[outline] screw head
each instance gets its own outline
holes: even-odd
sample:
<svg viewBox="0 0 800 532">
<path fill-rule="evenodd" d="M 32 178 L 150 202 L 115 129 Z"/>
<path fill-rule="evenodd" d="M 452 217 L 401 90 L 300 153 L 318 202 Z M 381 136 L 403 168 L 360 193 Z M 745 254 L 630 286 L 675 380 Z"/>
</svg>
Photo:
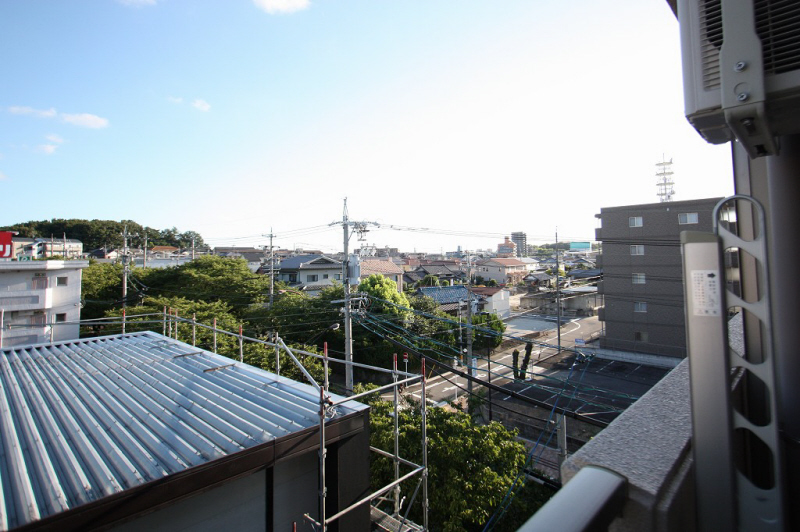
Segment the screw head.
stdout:
<svg viewBox="0 0 800 532">
<path fill-rule="evenodd" d="M 748 64 L 744 61 L 740 61 L 734 64 L 734 71 L 737 72 L 741 72 L 745 70 Z"/>
<path fill-rule="evenodd" d="M 739 93 L 737 96 L 738 101 L 743 102 L 748 100 L 749 96 L 750 95 L 746 92 L 741 92 L 743 93 Z"/>
</svg>

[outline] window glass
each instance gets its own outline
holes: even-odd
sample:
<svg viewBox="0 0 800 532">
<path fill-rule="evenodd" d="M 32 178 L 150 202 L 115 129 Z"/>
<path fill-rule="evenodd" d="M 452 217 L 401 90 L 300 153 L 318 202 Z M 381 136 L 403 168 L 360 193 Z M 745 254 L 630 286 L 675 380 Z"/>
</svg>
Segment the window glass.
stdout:
<svg viewBox="0 0 800 532">
<path fill-rule="evenodd" d="M 698 213 L 679 213 L 679 224 L 698 224 Z"/>
<path fill-rule="evenodd" d="M 645 284 L 646 282 L 646 278 L 645 273 L 633 273 L 632 276 L 632 280 L 633 284 Z"/>
<path fill-rule="evenodd" d="M 647 302 L 638 301 L 634 303 L 634 312 L 643 312 L 641 313 L 647 312 Z"/>
<path fill-rule="evenodd" d="M 644 255 L 644 245 L 631 245 L 630 248 L 630 254 L 633 255 Z"/>
<path fill-rule="evenodd" d="M 68 284 L 68 277 L 57 277 L 57 286 L 67 286 Z"/>
<path fill-rule="evenodd" d="M 629 227 L 642 227 L 643 225 L 643 218 L 640 216 L 635 216 L 633 217 L 629 217 Z"/>
</svg>

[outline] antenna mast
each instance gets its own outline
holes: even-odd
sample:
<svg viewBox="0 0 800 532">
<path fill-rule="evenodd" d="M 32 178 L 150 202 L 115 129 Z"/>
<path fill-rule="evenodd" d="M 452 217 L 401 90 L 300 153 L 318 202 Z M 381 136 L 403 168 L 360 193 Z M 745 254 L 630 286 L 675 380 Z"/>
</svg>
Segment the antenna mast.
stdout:
<svg viewBox="0 0 800 532">
<path fill-rule="evenodd" d="M 657 170 L 656 174 L 657 180 L 658 195 L 661 203 L 673 201 L 674 191 L 674 186 L 672 166 L 672 157 L 668 162 L 662 153 L 662 162 L 656 163 Z"/>
</svg>

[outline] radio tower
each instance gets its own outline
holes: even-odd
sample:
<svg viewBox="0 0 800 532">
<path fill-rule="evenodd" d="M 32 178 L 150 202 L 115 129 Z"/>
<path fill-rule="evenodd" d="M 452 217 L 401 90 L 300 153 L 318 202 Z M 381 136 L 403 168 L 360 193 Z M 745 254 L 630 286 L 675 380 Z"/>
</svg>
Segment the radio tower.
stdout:
<svg viewBox="0 0 800 532">
<path fill-rule="evenodd" d="M 673 163 L 671 158 L 668 162 L 662 154 L 662 162 L 656 163 L 657 170 L 656 174 L 657 180 L 658 195 L 661 203 L 672 201 L 674 194 L 674 186 L 672 166 Z"/>
</svg>

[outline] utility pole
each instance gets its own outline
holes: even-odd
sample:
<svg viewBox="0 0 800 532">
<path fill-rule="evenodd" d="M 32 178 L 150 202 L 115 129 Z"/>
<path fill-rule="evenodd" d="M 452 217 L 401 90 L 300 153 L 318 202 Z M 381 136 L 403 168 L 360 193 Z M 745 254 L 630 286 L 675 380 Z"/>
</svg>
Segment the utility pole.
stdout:
<svg viewBox="0 0 800 532">
<path fill-rule="evenodd" d="M 270 289 L 269 308 L 271 309 L 273 305 L 274 297 L 274 264 L 273 237 L 275 236 L 271 226 L 270 230 L 270 234 L 261 236 L 268 236 L 270 240 L 269 248 L 270 254 L 269 253 L 270 275 Z"/>
<path fill-rule="evenodd" d="M 347 198 L 344 199 L 343 218 L 342 224 L 343 230 L 343 248 L 344 252 L 343 263 L 343 274 L 342 274 L 344 298 L 344 320 L 346 375 L 346 392 L 352 394 L 354 385 L 353 380 L 353 375 L 352 330 L 349 269 L 349 252 L 348 248 L 349 238 L 349 223 L 347 205 Z"/>
<path fill-rule="evenodd" d="M 124 309 L 127 305 L 126 297 L 127 299 L 128 271 L 129 266 L 128 263 L 128 235 L 127 225 L 125 225 L 124 230 L 122 234 L 123 238 L 123 250 L 122 263 L 123 261 L 122 302 L 123 307 Z"/>
<path fill-rule="evenodd" d="M 562 317 L 560 292 L 559 259 L 557 227 L 555 233 L 556 273 L 556 293 L 557 315 L 557 339 L 558 354 L 561 354 L 561 321 Z"/>
<path fill-rule="evenodd" d="M 145 231 L 144 255 L 143 262 L 143 268 L 146 268 L 147 262 L 147 255 L 148 239 L 148 235 Z"/>
<path fill-rule="evenodd" d="M 467 257 L 468 262 L 467 299 L 467 367 L 469 376 L 474 378 L 473 371 L 474 364 L 473 353 L 473 331 L 471 285 L 471 257 L 468 252 Z M 468 393 L 467 402 L 472 401 L 473 383 L 472 378 L 467 380 Z"/>
<path fill-rule="evenodd" d="M 343 310 L 344 318 L 345 348 L 346 376 L 346 389 L 348 394 L 352 394 L 353 390 L 353 369 L 352 328 L 349 267 L 349 239 L 354 231 L 359 234 L 359 239 L 363 239 L 363 234 L 367 232 L 367 225 L 379 226 L 376 222 L 362 222 L 350 221 L 347 206 L 347 198 L 344 198 L 343 218 L 341 222 L 333 222 L 328 225 L 335 225 L 341 223 L 343 228 L 343 245 L 344 255 L 342 265 L 342 277 L 344 293 L 344 306 Z"/>
<path fill-rule="evenodd" d="M 195 259 L 195 238 L 193 235 L 192 240 L 192 250 L 191 254 L 192 260 L 193 262 Z"/>
</svg>

